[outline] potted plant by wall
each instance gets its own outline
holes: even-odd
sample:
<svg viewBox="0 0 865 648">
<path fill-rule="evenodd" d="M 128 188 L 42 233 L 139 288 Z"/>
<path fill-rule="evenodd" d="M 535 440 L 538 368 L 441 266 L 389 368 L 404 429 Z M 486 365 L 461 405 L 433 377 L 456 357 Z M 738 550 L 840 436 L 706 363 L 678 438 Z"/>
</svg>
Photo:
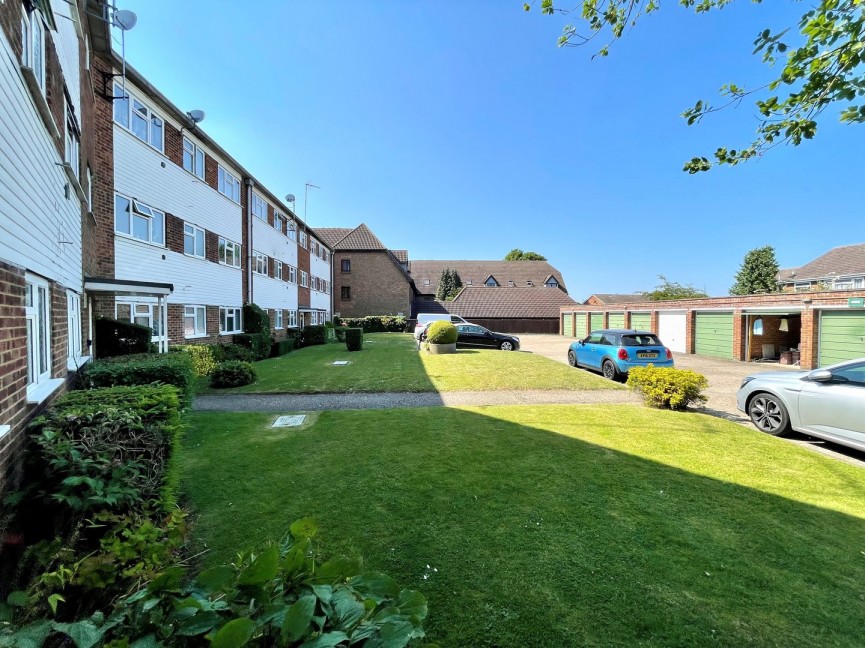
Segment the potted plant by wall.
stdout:
<svg viewBox="0 0 865 648">
<path fill-rule="evenodd" d="M 429 352 L 433 354 L 447 354 L 456 352 L 457 330 L 453 324 L 444 320 L 440 320 L 432 323 L 427 329 L 426 336 Z"/>
</svg>

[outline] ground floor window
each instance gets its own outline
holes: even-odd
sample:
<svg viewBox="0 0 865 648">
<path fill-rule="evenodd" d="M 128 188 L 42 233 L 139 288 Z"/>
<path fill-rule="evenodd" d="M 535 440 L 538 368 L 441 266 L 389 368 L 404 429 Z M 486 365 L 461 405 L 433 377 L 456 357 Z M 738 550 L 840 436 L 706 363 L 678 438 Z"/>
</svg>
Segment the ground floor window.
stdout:
<svg viewBox="0 0 865 648">
<path fill-rule="evenodd" d="M 276 329 L 283 329 L 283 310 L 278 308 L 275 312 L 275 325 L 274 325 Z"/>
<path fill-rule="evenodd" d="M 193 305 L 184 307 L 184 334 L 186 338 L 202 337 L 207 335 L 206 326 L 206 310 L 205 306 Z"/>
<path fill-rule="evenodd" d="M 223 334 L 242 333 L 242 323 L 241 308 L 220 307 L 220 333 Z"/>
<path fill-rule="evenodd" d="M 121 321 L 128 321 L 151 328 L 153 332 L 153 341 L 163 340 L 163 331 L 162 320 L 158 303 L 129 301 L 123 301 L 117 300 L 115 308 L 115 318 Z"/>
<path fill-rule="evenodd" d="M 51 331 L 49 286 L 47 281 L 32 275 L 27 275 L 25 281 L 25 308 L 27 351 L 27 384 L 29 390 L 50 379 L 51 371 Z"/>
<path fill-rule="evenodd" d="M 297 327 L 298 315 L 297 310 L 289 310 L 289 327 Z"/>
<path fill-rule="evenodd" d="M 73 365 L 82 354 L 81 308 L 80 296 L 76 293 L 72 291 L 67 291 L 67 320 L 68 342 L 68 359 Z"/>
</svg>

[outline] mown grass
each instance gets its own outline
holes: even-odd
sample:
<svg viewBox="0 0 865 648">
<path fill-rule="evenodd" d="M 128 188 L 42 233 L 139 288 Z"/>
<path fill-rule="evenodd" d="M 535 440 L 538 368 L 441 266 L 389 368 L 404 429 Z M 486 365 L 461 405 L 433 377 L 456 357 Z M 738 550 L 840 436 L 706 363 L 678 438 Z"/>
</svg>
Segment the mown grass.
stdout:
<svg viewBox="0 0 865 648">
<path fill-rule="evenodd" d="M 206 378 L 199 382 L 199 393 L 325 393 L 470 391 L 536 389 L 621 389 L 622 386 L 585 371 L 577 370 L 538 355 L 492 350 L 460 350 L 455 354 L 437 357 L 417 350 L 412 334 L 365 334 L 363 351 L 349 353 L 344 344 L 334 343 L 304 348 L 281 357 L 255 362 L 258 378 L 254 384 L 237 388 L 215 390 L 208 388 Z M 349 360 L 348 366 L 334 366 L 333 361 Z"/>
<path fill-rule="evenodd" d="M 444 646 L 861 646 L 865 614 L 865 471 L 716 418 L 696 414 L 663 412 L 632 406 L 483 407 L 329 412 L 313 415 L 302 429 L 270 429 L 271 414 L 193 413 L 185 457 L 186 491 L 199 516 L 195 531 L 211 563 L 232 559 L 237 550 L 281 537 L 291 520 L 310 515 L 319 521 L 325 553 L 362 554 L 368 568 L 387 571 L 405 586 L 421 589 L 430 600 L 429 637 Z"/>
</svg>

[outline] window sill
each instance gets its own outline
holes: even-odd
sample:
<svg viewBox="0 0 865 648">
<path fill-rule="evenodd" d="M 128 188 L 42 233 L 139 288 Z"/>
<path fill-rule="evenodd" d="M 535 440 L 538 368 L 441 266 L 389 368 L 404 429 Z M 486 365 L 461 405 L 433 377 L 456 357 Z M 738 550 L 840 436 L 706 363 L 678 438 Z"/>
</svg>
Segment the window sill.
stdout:
<svg viewBox="0 0 865 648">
<path fill-rule="evenodd" d="M 79 178 L 76 175 L 73 168 L 69 162 L 64 162 L 62 165 L 67 177 L 77 196 L 81 202 L 86 202 L 87 198 L 86 194 L 81 186 Z"/>
<path fill-rule="evenodd" d="M 20 69 L 24 77 L 26 83 L 35 102 L 37 109 L 44 124 L 52 137 L 56 139 L 60 139 L 61 135 L 52 115 L 45 96 L 39 84 L 34 71 L 31 67 L 22 65 Z"/>
<path fill-rule="evenodd" d="M 64 384 L 64 379 L 60 378 L 51 379 L 28 390 L 26 397 L 27 404 L 38 404 L 43 402 L 55 392 L 58 388 Z"/>
<path fill-rule="evenodd" d="M 184 340 L 185 339 L 189 340 L 192 339 L 199 339 L 208 337 L 209 336 L 205 333 L 203 334 L 189 335 L 185 336 Z"/>
<path fill-rule="evenodd" d="M 68 358 L 67 363 L 67 370 L 71 372 L 76 371 L 87 364 L 91 360 L 91 356 L 80 356 L 77 358 Z"/>
<path fill-rule="evenodd" d="M 137 243 L 165 250 L 168 249 L 165 244 L 156 242 L 148 241 L 143 240 L 132 236 L 123 232 L 119 232 L 115 229 L 115 236 L 131 242 Z"/>
<path fill-rule="evenodd" d="M 222 336 L 234 335 L 238 334 L 242 334 L 243 333 L 242 329 L 237 331 L 220 331 L 219 335 Z"/>
<path fill-rule="evenodd" d="M 206 261 L 206 256 L 201 256 L 184 252 L 183 255 L 188 258 Z"/>
<path fill-rule="evenodd" d="M 1 438 L 8 434 L 11 430 L 11 426 L 9 425 L 0 425 L 0 438 Z"/>
</svg>

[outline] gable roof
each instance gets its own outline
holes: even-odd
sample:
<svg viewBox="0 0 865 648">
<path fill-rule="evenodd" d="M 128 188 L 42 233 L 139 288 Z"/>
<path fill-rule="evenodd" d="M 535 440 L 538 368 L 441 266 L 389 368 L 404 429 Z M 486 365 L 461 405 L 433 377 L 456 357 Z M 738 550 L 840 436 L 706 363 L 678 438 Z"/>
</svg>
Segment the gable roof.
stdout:
<svg viewBox="0 0 865 648">
<path fill-rule="evenodd" d="M 315 231 L 316 235 L 327 245 L 333 249 L 335 249 L 336 244 L 351 232 L 353 228 L 316 228 Z"/>
<path fill-rule="evenodd" d="M 415 260 L 409 262 L 409 270 L 419 291 L 423 293 L 434 293 L 443 270 L 449 268 L 457 271 L 464 286 L 482 286 L 491 275 L 503 287 L 507 287 L 509 281 L 513 281 L 516 287 L 526 287 L 530 280 L 535 288 L 542 288 L 546 280 L 552 275 L 559 284 L 562 291 L 567 292 L 565 284 L 559 271 L 546 261 L 488 261 L 466 260 Z M 429 284 L 424 283 L 428 280 Z"/>
<path fill-rule="evenodd" d="M 401 250 L 389 250 L 397 259 L 401 263 L 408 263 L 408 251 L 403 249 Z"/>
<path fill-rule="evenodd" d="M 357 228 L 319 228 L 314 230 L 325 243 L 335 250 L 387 250 L 387 248 L 365 224 L 361 223 Z"/>
<path fill-rule="evenodd" d="M 865 243 L 837 247 L 832 249 L 808 263 L 798 268 L 789 268 L 780 270 L 778 274 L 778 280 L 782 282 L 805 281 L 817 280 L 852 275 L 860 275 L 865 274 Z"/>
<path fill-rule="evenodd" d="M 641 294 L 611 294 L 595 293 L 582 303 L 587 304 L 592 297 L 604 304 L 613 304 L 634 303 L 646 301 L 646 297 Z"/>
<path fill-rule="evenodd" d="M 576 305 L 576 302 L 561 290 L 553 289 L 534 288 L 522 286 L 491 288 L 480 286 L 468 286 L 463 288 L 452 302 L 419 302 L 422 312 L 439 312 L 439 308 L 462 317 L 470 321 L 474 318 L 518 318 L 522 319 L 559 317 L 560 309 L 564 306 Z"/>
</svg>

